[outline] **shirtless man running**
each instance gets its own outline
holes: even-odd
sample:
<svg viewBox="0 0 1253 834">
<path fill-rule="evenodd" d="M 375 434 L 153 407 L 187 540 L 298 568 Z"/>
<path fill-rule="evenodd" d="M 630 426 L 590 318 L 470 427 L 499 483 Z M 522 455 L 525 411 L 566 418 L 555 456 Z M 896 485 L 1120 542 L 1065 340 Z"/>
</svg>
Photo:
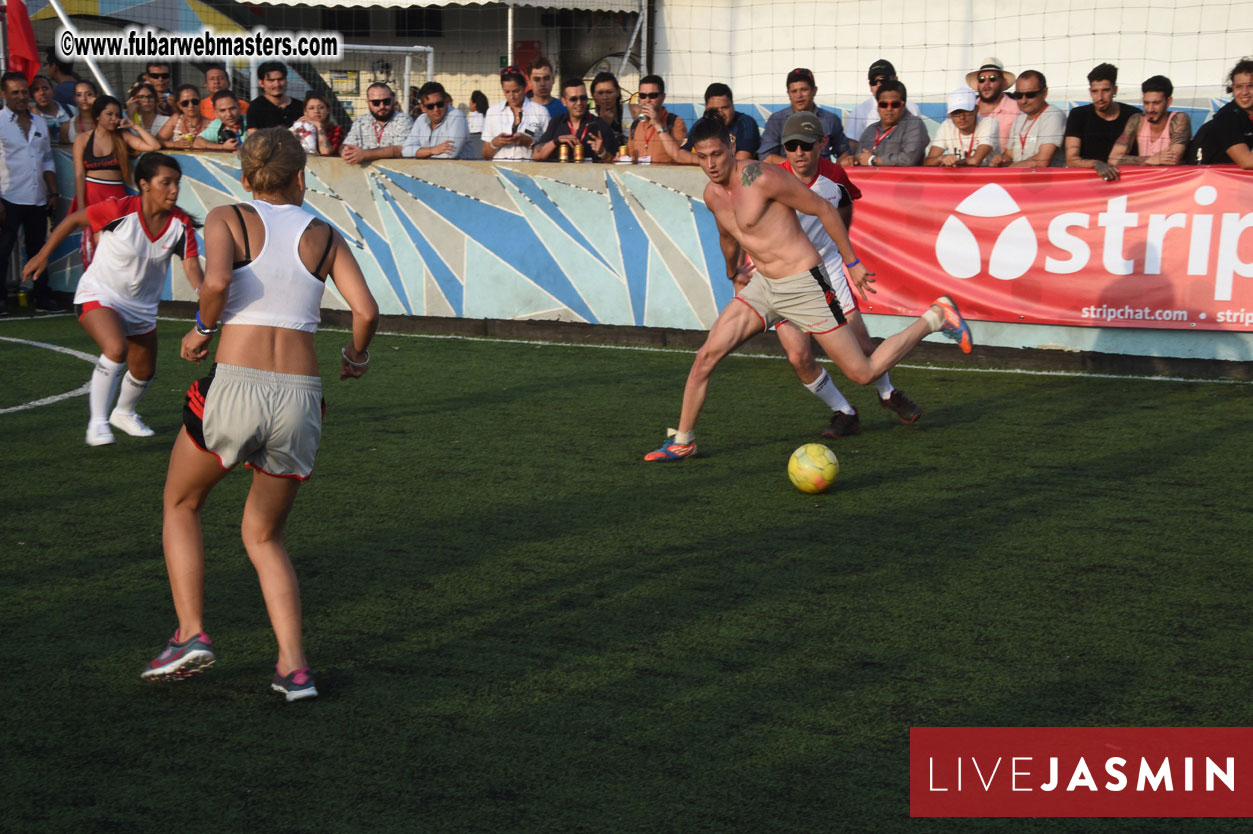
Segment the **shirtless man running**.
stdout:
<svg viewBox="0 0 1253 834">
<path fill-rule="evenodd" d="M 836 298 L 821 257 L 800 226 L 796 211 L 819 217 L 848 268 L 849 278 L 865 299 L 874 277 L 855 255 L 836 208 L 806 187 L 796 176 L 776 166 L 735 159 L 726 125 L 717 120 L 701 119 L 693 129 L 693 154 L 710 180 L 703 199 L 715 217 L 728 274 L 733 279 L 745 267 L 741 252 L 749 254 L 759 275 L 723 309 L 695 359 L 686 383 L 678 429 L 661 447 L 645 456 L 646 461 L 676 461 L 695 453 L 695 425 L 708 391 L 709 380 L 717 363 L 747 339 L 779 320 L 787 319 L 815 337 L 819 345 L 848 378 L 856 384 L 868 384 L 894 366 L 926 336 L 938 330 L 957 341 L 965 354 L 972 350 L 971 333 L 952 299 L 945 295 L 935 301 L 924 315 L 880 344 L 868 357 L 863 351 Z"/>
</svg>

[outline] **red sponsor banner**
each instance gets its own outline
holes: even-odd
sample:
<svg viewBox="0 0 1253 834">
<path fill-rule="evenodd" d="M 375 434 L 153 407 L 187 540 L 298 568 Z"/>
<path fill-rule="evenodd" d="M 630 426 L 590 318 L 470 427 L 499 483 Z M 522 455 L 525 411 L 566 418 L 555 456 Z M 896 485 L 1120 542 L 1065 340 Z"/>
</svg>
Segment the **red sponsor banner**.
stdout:
<svg viewBox="0 0 1253 834">
<path fill-rule="evenodd" d="M 1042 169 L 1030 170 L 854 168 L 849 171 L 865 197 L 857 202 L 852 237 L 858 254 L 878 278 L 866 312 L 915 316 L 940 294 L 953 294 L 967 318 L 989 321 L 1088 326 L 1253 331 L 1253 172 L 1221 167 L 1123 168 L 1121 180 L 1108 184 L 1089 170 Z"/>
<path fill-rule="evenodd" d="M 1253 728 L 1095 727 L 916 727 L 910 729 L 910 815 L 919 817 L 1253 817 Z"/>
</svg>

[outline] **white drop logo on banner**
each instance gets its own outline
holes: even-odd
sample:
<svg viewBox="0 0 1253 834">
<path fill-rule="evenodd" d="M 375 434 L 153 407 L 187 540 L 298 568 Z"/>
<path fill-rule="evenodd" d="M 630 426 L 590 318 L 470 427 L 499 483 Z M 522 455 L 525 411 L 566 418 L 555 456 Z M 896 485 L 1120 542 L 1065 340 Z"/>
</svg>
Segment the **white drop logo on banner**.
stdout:
<svg viewBox="0 0 1253 834">
<path fill-rule="evenodd" d="M 989 218 L 1004 217 L 1021 213 L 1020 208 L 1007 191 L 999 184 L 987 184 L 963 200 L 944 223 L 934 245 L 937 262 L 950 275 L 956 278 L 972 278 L 980 272 L 983 262 L 983 254 L 977 238 L 959 215 Z M 993 277 L 1002 280 L 1012 280 L 1020 277 L 1030 269 L 1038 254 L 1038 245 L 1034 229 L 1025 215 L 1012 220 L 999 234 L 988 261 L 988 273 Z"/>
</svg>

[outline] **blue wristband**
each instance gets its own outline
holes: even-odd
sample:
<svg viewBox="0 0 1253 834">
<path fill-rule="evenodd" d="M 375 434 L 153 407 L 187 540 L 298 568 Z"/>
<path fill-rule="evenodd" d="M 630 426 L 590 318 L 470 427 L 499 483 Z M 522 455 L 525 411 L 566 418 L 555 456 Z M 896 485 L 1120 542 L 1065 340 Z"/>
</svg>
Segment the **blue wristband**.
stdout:
<svg viewBox="0 0 1253 834">
<path fill-rule="evenodd" d="M 195 328 L 198 333 L 203 336 L 210 336 L 216 333 L 220 328 L 220 324 L 212 328 L 205 327 L 201 319 L 199 310 L 197 310 L 195 318 Z"/>
<path fill-rule="evenodd" d="M 851 262 L 846 264 L 846 267 L 850 268 L 860 263 L 860 257 Z"/>
</svg>

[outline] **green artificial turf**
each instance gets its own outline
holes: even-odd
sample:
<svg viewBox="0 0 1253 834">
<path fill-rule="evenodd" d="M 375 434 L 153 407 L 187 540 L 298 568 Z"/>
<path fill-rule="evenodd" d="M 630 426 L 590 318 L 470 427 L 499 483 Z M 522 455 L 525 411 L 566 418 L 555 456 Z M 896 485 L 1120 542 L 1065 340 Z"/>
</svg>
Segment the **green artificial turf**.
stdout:
<svg viewBox="0 0 1253 834">
<path fill-rule="evenodd" d="M 1247 824 L 1230 820 L 911 820 L 908 816 L 908 733 L 910 726 L 1246 725 L 1253 694 L 1250 673 L 1248 450 L 1253 444 L 1249 385 L 963 372 L 955 350 L 951 369 L 897 368 L 892 379 L 924 408 L 920 423 L 904 427 L 875 405 L 874 391 L 837 380 L 862 413 L 862 433 L 829 443 L 842 464 L 835 489 L 809 497 L 788 484 L 787 457 L 825 424 L 824 407 L 799 386 L 784 359 L 729 358 L 717 372 L 699 429 L 700 456 L 674 465 L 641 462 L 675 422 L 691 354 L 384 335 L 375 340 L 371 372 L 359 382 L 333 379 L 343 333 L 318 334 L 328 408 L 319 462 L 290 519 L 287 542 L 303 586 L 306 644 L 322 697 L 290 706 L 268 690 L 275 649 L 255 578 L 237 534 L 250 475 L 241 470 L 218 486 L 205 511 L 208 620 L 219 662 L 208 674 L 172 685 L 143 684 L 137 675 L 175 628 L 161 553 L 161 488 L 187 384 L 207 372 L 176 359 L 184 324 L 163 321 L 158 377 L 140 410 L 158 436 L 85 447 L 86 397 L 0 415 L 0 703 L 4 703 L 0 830 L 42 832 L 839 832 L 1236 832 Z M 0 340 L 0 409 L 81 387 L 91 365 L 72 356 Z M 71 318 L 0 322 L 0 335 L 96 351 Z"/>
</svg>

